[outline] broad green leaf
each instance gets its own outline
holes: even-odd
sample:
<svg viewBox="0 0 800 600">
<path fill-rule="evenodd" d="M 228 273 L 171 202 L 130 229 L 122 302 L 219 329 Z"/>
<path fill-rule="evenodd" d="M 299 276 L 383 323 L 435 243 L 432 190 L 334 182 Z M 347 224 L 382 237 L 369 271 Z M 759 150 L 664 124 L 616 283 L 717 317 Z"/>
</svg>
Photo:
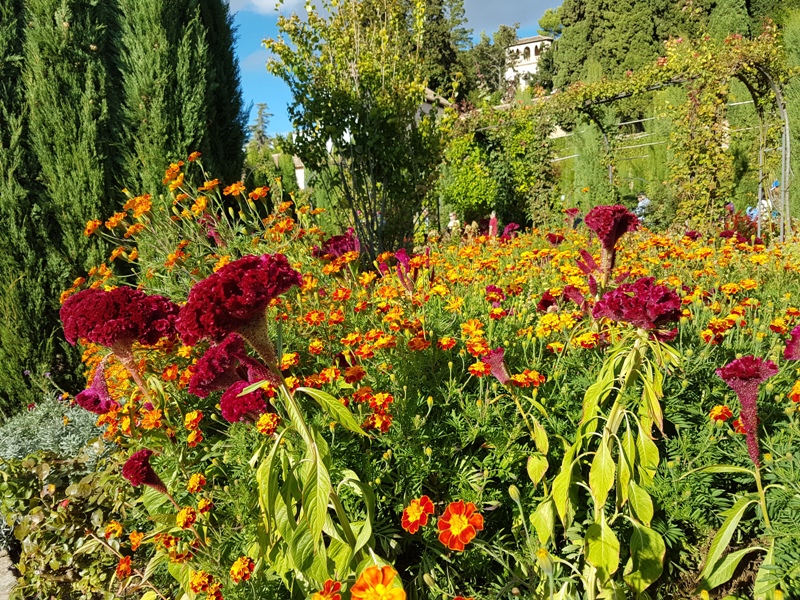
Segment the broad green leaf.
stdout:
<svg viewBox="0 0 800 600">
<path fill-rule="evenodd" d="M 158 597 L 155 592 L 151 591 L 147 591 L 140 599 L 141 600 L 156 600 L 159 598 Z"/>
<path fill-rule="evenodd" d="M 314 543 L 319 541 L 326 518 L 331 487 L 330 476 L 315 447 L 309 450 L 306 457 L 305 474 L 302 492 L 304 514 Z"/>
<path fill-rule="evenodd" d="M 559 518 L 566 529 L 571 524 L 572 518 L 571 494 L 573 470 L 573 458 L 575 451 L 575 446 L 571 446 L 563 458 L 561 468 L 552 483 L 552 495 Z"/>
<path fill-rule="evenodd" d="M 755 551 L 763 551 L 765 548 L 757 547 L 750 547 L 730 553 L 722 558 L 714 567 L 713 571 L 703 578 L 697 591 L 705 590 L 709 591 L 729 581 L 733 576 L 741 560 L 747 555 Z"/>
<path fill-rule="evenodd" d="M 289 543 L 289 549 L 290 555 L 294 568 L 302 572 L 308 569 L 314 556 L 316 548 L 315 541 L 308 528 L 298 527 Z"/>
<path fill-rule="evenodd" d="M 608 447 L 607 438 L 603 438 L 596 452 L 589 471 L 589 486 L 595 501 L 597 509 L 602 511 L 615 480 L 616 468 L 612 455 Z"/>
<path fill-rule="evenodd" d="M 586 561 L 596 568 L 599 582 L 604 583 L 618 570 L 619 562 L 620 543 L 603 516 L 600 521 L 589 526 L 586 533 Z"/>
<path fill-rule="evenodd" d="M 344 470 L 343 473 L 344 478 L 338 487 L 346 485 L 353 489 L 364 499 L 367 510 L 367 514 L 366 521 L 362 523 L 356 536 L 356 545 L 353 551 L 356 552 L 365 547 L 372 537 L 372 525 L 375 515 L 375 496 L 372 488 L 360 480 L 355 472 L 351 470 Z"/>
<path fill-rule="evenodd" d="M 758 571 L 754 586 L 754 594 L 755 600 L 770 600 L 774 597 L 774 592 L 777 586 L 777 579 L 770 576 L 769 570 L 774 564 L 774 552 L 775 540 L 773 539 L 770 544 L 767 554 L 761 564 Z"/>
<path fill-rule="evenodd" d="M 681 479 L 682 479 L 696 473 L 737 473 L 754 475 L 752 470 L 742 467 L 730 465 L 716 464 L 718 465 L 708 465 L 694 469 L 682 475 Z"/>
<path fill-rule="evenodd" d="M 536 532 L 541 545 L 545 546 L 553 534 L 555 525 L 555 506 L 552 498 L 547 498 L 539 504 L 535 512 L 531 514 L 530 521 Z"/>
<path fill-rule="evenodd" d="M 639 595 L 660 577 L 663 571 L 663 563 L 665 555 L 665 544 L 661 535 L 647 526 L 635 525 L 630 541 L 630 558 L 626 566 L 624 580 Z"/>
<path fill-rule="evenodd" d="M 649 527 L 654 513 L 652 500 L 648 493 L 641 487 L 632 480 L 629 483 L 629 491 L 630 505 L 639 521 Z"/>
<path fill-rule="evenodd" d="M 547 455 L 549 448 L 549 443 L 546 431 L 542 425 L 535 419 L 533 419 L 534 433 L 534 443 L 538 451 L 544 455 Z"/>
<path fill-rule="evenodd" d="M 268 535 L 272 536 L 272 530 L 271 519 L 274 518 L 276 498 L 278 494 L 278 478 L 281 467 L 281 463 L 275 459 L 281 444 L 283 436 L 286 430 L 284 430 L 274 442 L 273 446 L 265 459 L 261 461 L 256 471 L 256 478 L 258 486 L 259 498 L 259 504 L 262 511 L 262 518 Z"/>
<path fill-rule="evenodd" d="M 273 383 L 269 380 L 264 379 L 257 382 L 251 384 L 246 387 L 240 392 L 239 396 L 247 395 L 259 389 L 263 386 L 267 385 L 274 388 Z"/>
<path fill-rule="evenodd" d="M 641 482 L 645 485 L 652 485 L 653 479 L 659 464 L 659 454 L 657 446 L 639 424 L 636 443 L 638 458 L 638 470 Z"/>
<path fill-rule="evenodd" d="M 146 566 L 143 575 L 142 583 L 150 578 L 155 570 L 158 566 L 169 561 L 168 556 L 161 552 L 157 552 L 150 560 Z"/>
<path fill-rule="evenodd" d="M 170 562 L 167 567 L 170 574 L 179 584 L 183 592 L 189 592 L 189 585 L 191 574 L 191 569 L 187 563 L 183 563 L 179 564 Z"/>
<path fill-rule="evenodd" d="M 648 360 L 642 380 L 643 386 L 642 397 L 643 403 L 642 410 L 642 414 L 648 416 L 656 425 L 660 431 L 663 431 L 663 414 L 660 402 L 663 393 L 662 388 L 663 376 L 658 369 L 653 369 L 652 365 Z"/>
<path fill-rule="evenodd" d="M 313 398 L 322 408 L 330 416 L 338 423 L 350 431 L 363 435 L 367 435 L 360 427 L 350 411 L 337 399 L 331 395 L 323 391 L 312 388 L 302 387 L 297 389 L 298 392 L 302 392 Z"/>
<path fill-rule="evenodd" d="M 536 485 L 541 481 L 549 467 L 549 464 L 545 456 L 537 455 L 533 455 L 528 458 L 527 465 L 527 472 L 532 482 Z"/>
<path fill-rule="evenodd" d="M 345 542 L 337 539 L 331 539 L 328 548 L 328 557 L 334 562 L 335 575 L 339 578 L 348 571 L 350 563 L 353 557 L 353 552 L 349 545 Z"/>
<path fill-rule="evenodd" d="M 729 543 L 737 527 L 739 522 L 747 508 L 757 500 L 743 496 L 729 509 L 725 513 L 726 519 L 714 537 L 711 543 L 704 568 L 700 575 L 700 585 L 697 590 L 706 589 L 705 585 L 705 581 L 714 570 L 716 565 Z"/>
<path fill-rule="evenodd" d="M 169 498 L 167 496 L 147 486 L 144 490 L 141 497 L 143 503 L 149 515 L 154 515 L 160 513 L 159 508 L 169 502 Z"/>
</svg>

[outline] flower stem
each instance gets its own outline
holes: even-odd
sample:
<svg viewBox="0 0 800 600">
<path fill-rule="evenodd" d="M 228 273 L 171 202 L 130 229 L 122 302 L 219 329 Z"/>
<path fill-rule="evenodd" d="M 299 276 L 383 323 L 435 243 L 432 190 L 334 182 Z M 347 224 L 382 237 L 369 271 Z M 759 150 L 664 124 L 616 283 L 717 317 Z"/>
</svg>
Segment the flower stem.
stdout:
<svg viewBox="0 0 800 600">
<path fill-rule="evenodd" d="M 771 524 L 767 510 L 766 498 L 765 493 L 762 482 L 760 471 L 760 467 L 757 463 L 755 466 L 755 478 L 759 495 L 760 503 L 765 523 L 767 528 L 771 528 Z"/>
</svg>

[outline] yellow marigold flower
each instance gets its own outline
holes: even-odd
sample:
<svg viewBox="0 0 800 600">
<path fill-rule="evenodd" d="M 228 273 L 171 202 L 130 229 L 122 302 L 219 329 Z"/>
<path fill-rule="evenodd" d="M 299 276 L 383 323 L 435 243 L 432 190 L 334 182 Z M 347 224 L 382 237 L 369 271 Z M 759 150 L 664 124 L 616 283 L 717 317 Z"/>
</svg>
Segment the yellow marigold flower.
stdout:
<svg viewBox="0 0 800 600">
<path fill-rule="evenodd" d="M 123 532 L 122 524 L 115 520 L 111 520 L 105 527 L 104 536 L 106 540 L 107 540 L 113 537 L 117 538 L 121 536 Z"/>
<path fill-rule="evenodd" d="M 133 261 L 134 261 L 138 258 L 139 254 L 138 248 L 134 248 L 129 252 L 128 256 L 128 260 L 132 262 Z"/>
<path fill-rule="evenodd" d="M 445 306 L 445 310 L 449 312 L 460 312 L 461 309 L 464 303 L 464 298 L 460 297 L 452 297 Z"/>
<path fill-rule="evenodd" d="M 86 223 L 86 226 L 84 232 L 84 236 L 89 236 L 93 234 L 99 227 L 102 223 L 102 220 L 91 220 Z"/>
<path fill-rule="evenodd" d="M 219 259 L 215 264 L 213 268 L 213 272 L 217 272 L 230 262 L 230 255 L 222 255 Z"/>
<path fill-rule="evenodd" d="M 258 200 L 267 196 L 270 188 L 266 186 L 262 186 L 256 188 L 249 193 L 248 197 L 252 200 Z"/>
<path fill-rule="evenodd" d="M 721 286 L 720 289 L 723 293 L 730 296 L 738 293 L 742 290 L 739 285 L 735 283 L 728 283 Z"/>
<path fill-rule="evenodd" d="M 195 509 L 191 506 L 187 506 L 180 510 L 176 517 L 176 525 L 182 529 L 188 529 L 195 523 L 197 516 Z"/>
<path fill-rule="evenodd" d="M 554 353 L 558 354 L 562 352 L 564 348 L 564 344 L 560 342 L 552 342 L 548 344 L 547 343 L 546 349 Z"/>
<path fill-rule="evenodd" d="M 203 487 L 206 483 L 206 479 L 202 473 L 196 473 L 192 474 L 187 485 L 187 490 L 191 493 L 199 493 Z"/>
<path fill-rule="evenodd" d="M 169 167 L 166 169 L 164 178 L 161 182 L 165 185 L 174 179 L 180 172 L 181 167 L 184 165 L 184 161 L 179 161 L 176 163 L 171 163 Z"/>
<path fill-rule="evenodd" d="M 461 325 L 462 336 L 466 338 L 475 338 L 483 336 L 485 334 L 484 325 L 478 319 L 471 319 Z"/>
<path fill-rule="evenodd" d="M 134 531 L 130 533 L 129 537 L 131 550 L 134 551 L 138 550 L 142 541 L 145 536 L 143 532 Z"/>
<path fill-rule="evenodd" d="M 163 414 L 160 409 L 156 409 L 152 410 L 144 410 L 141 425 L 142 429 L 147 430 L 157 429 L 161 427 L 162 423 L 161 421 Z"/>
<path fill-rule="evenodd" d="M 213 504 L 210 499 L 205 498 L 201 498 L 198 502 L 198 509 L 197 509 L 200 514 L 205 514 L 209 512 L 213 508 Z"/>
<path fill-rule="evenodd" d="M 756 289 L 758 286 L 758 282 L 753 279 L 748 278 L 740 281 L 739 284 L 744 290 L 750 291 Z"/>
<path fill-rule="evenodd" d="M 487 364 L 481 361 L 477 361 L 468 367 L 469 373 L 477 377 L 483 377 L 491 373 L 491 367 Z"/>
<path fill-rule="evenodd" d="M 280 370 L 286 370 L 294 366 L 298 365 L 300 360 L 298 352 L 290 352 L 284 354 L 281 359 L 280 366 Z"/>
<path fill-rule="evenodd" d="M 194 410 L 196 411 L 191 411 L 186 414 L 184 420 L 184 425 L 187 430 L 192 431 L 196 430 L 199 426 L 199 424 L 203 417 L 202 411 Z"/>
<path fill-rule="evenodd" d="M 785 319 L 779 317 L 774 319 L 773 319 L 769 326 L 772 331 L 781 335 L 787 334 L 789 328 L 787 323 Z"/>
<path fill-rule="evenodd" d="M 259 418 L 256 424 L 256 429 L 262 434 L 268 436 L 272 435 L 275 431 L 280 422 L 280 418 L 277 414 L 271 413 L 263 413 Z"/>
<path fill-rule="evenodd" d="M 581 347 L 586 349 L 590 349 L 595 348 L 599 340 L 599 335 L 594 332 L 588 332 L 573 338 L 571 343 L 575 347 Z"/>
<path fill-rule="evenodd" d="M 244 581 L 249 580 L 253 571 L 255 566 L 253 560 L 243 555 L 234 562 L 230 570 L 230 575 L 233 582 L 237 584 L 244 580 Z"/>
<path fill-rule="evenodd" d="M 235 183 L 228 186 L 223 190 L 223 194 L 227 196 L 233 195 L 237 195 L 243 193 L 245 189 L 244 183 L 240 181 Z"/>
<path fill-rule="evenodd" d="M 769 256 L 765 254 L 755 254 L 750 256 L 748 260 L 755 265 L 761 265 L 766 264 L 769 260 Z"/>
<path fill-rule="evenodd" d="M 206 592 L 208 592 L 209 588 L 214 582 L 213 576 L 204 571 L 196 571 L 191 574 L 189 582 L 190 588 L 191 591 L 196 594 Z"/>
<path fill-rule="evenodd" d="M 204 196 L 199 196 L 190 208 L 190 209 L 196 216 L 200 216 L 206 209 L 208 201 L 208 198 Z"/>
<path fill-rule="evenodd" d="M 187 437 L 187 443 L 189 447 L 195 447 L 204 440 L 202 432 L 198 429 L 191 431 Z"/>
</svg>

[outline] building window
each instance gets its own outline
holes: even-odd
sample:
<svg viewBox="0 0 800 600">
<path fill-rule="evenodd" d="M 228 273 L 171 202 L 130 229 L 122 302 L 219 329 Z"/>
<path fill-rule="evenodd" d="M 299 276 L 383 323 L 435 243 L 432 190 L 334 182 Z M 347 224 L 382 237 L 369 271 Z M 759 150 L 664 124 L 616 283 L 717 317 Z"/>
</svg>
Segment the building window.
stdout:
<svg viewBox="0 0 800 600">
<path fill-rule="evenodd" d="M 535 56 L 539 56 L 541 53 L 541 45 L 536 45 L 534 50 Z"/>
<path fill-rule="evenodd" d="M 529 60 L 531 55 L 530 47 L 526 46 L 523 51 L 523 59 L 525 60 Z"/>
</svg>

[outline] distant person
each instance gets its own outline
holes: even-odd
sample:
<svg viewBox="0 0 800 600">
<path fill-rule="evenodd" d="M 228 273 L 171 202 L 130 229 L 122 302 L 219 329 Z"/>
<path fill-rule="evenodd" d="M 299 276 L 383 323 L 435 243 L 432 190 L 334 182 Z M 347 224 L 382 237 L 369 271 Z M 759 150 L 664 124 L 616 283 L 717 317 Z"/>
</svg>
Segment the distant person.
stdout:
<svg viewBox="0 0 800 600">
<path fill-rule="evenodd" d="M 644 192 L 640 192 L 637 198 L 638 202 L 634 212 L 639 219 L 643 219 L 649 211 L 651 201 Z"/>
<path fill-rule="evenodd" d="M 449 212 L 449 221 L 447 227 L 450 232 L 454 232 L 460 229 L 460 222 L 457 213 L 453 212 Z"/>
</svg>

